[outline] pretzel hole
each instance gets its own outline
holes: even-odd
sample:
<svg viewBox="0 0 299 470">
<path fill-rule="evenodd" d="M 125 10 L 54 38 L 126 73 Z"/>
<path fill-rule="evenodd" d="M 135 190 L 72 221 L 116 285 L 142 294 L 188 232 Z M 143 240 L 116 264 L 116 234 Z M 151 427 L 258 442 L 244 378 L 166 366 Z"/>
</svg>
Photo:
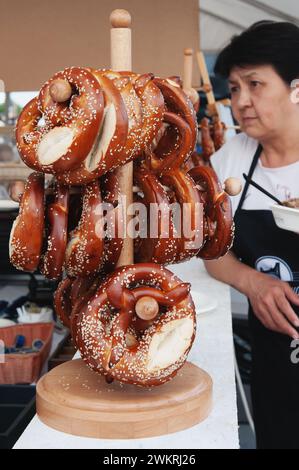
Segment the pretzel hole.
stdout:
<svg viewBox="0 0 299 470">
<path fill-rule="evenodd" d="M 189 318 L 184 318 L 171 321 L 163 325 L 158 332 L 153 335 L 149 348 L 147 364 L 147 371 L 152 372 L 169 367 L 181 358 L 190 346 L 192 340 L 194 329 L 193 319 Z"/>
<path fill-rule="evenodd" d="M 37 150 L 37 154 L 39 162 L 43 165 L 48 165 L 52 164 L 64 155 L 66 154 L 73 141 L 75 137 L 75 130 L 68 127 L 62 126 L 64 127 L 56 127 L 50 130 L 41 140 L 38 146 Z"/>
<path fill-rule="evenodd" d="M 117 119 L 115 105 L 111 104 L 105 107 L 104 111 L 104 115 L 99 131 L 96 142 L 92 150 L 88 156 L 86 160 L 86 165 L 87 169 L 91 172 L 95 170 L 104 159 L 112 139 L 115 134 L 116 130 L 116 125 Z"/>
</svg>

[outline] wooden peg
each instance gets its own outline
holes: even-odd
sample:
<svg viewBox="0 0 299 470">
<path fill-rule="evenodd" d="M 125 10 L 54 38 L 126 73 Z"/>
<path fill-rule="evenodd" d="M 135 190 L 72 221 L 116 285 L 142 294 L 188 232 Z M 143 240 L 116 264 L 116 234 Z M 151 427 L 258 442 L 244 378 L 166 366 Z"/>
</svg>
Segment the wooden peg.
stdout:
<svg viewBox="0 0 299 470">
<path fill-rule="evenodd" d="M 144 320 L 152 320 L 158 315 L 159 311 L 159 305 L 157 301 L 152 297 L 148 296 L 144 296 L 139 299 L 136 303 L 135 308 L 136 313 L 138 317 Z"/>
<path fill-rule="evenodd" d="M 184 91 L 192 88 L 192 79 L 193 59 L 193 50 L 189 48 L 184 50 L 184 64 L 183 83 L 183 87 Z"/>
<path fill-rule="evenodd" d="M 223 188 L 226 193 L 231 196 L 235 196 L 239 194 L 240 193 L 242 189 L 242 185 L 240 180 L 237 178 L 233 177 L 229 177 L 224 181 Z"/>
<path fill-rule="evenodd" d="M 184 62 L 183 85 L 183 89 L 184 91 L 191 101 L 193 105 L 196 112 L 198 112 L 199 108 L 199 96 L 197 92 L 192 86 L 193 61 L 193 49 L 189 48 L 188 48 L 184 50 Z"/>
<path fill-rule="evenodd" d="M 58 103 L 68 101 L 72 94 L 72 89 L 70 84 L 67 80 L 61 79 L 57 79 L 52 82 L 49 89 L 50 96 L 52 97 L 53 101 L 58 102 Z"/>
<path fill-rule="evenodd" d="M 203 53 L 198 51 L 196 55 L 199 69 L 201 77 L 203 82 L 203 86 L 207 86 L 210 91 L 206 92 L 207 99 L 208 105 L 208 110 L 211 116 L 212 115 L 219 115 L 217 105 L 213 91 L 205 60 Z"/>
</svg>

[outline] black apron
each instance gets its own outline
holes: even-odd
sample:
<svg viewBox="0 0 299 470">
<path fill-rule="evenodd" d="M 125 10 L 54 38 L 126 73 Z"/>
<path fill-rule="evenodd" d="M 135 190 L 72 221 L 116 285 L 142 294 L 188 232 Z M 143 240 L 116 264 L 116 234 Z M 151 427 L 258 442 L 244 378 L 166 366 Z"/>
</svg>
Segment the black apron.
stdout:
<svg viewBox="0 0 299 470">
<path fill-rule="evenodd" d="M 292 339 L 286 335 L 274 332 L 264 327 L 254 313 L 249 303 L 249 326 L 252 344 L 252 359 L 251 390 L 253 411 L 256 433 L 257 448 L 280 449 L 284 448 L 293 449 L 299 449 L 299 365 L 291 361 L 291 354 L 293 350 L 291 346 Z M 271 210 L 247 210 L 241 209 L 249 186 L 246 182 L 234 219 L 236 228 L 234 244 L 232 250 L 241 261 L 252 268 L 288 282 L 298 294 L 299 291 L 299 235 L 292 232 L 283 230 L 276 226 Z M 263 147 L 259 146 L 255 154 L 248 174 L 251 179 Z M 293 308 L 299 316 L 299 309 L 292 304 Z"/>
</svg>

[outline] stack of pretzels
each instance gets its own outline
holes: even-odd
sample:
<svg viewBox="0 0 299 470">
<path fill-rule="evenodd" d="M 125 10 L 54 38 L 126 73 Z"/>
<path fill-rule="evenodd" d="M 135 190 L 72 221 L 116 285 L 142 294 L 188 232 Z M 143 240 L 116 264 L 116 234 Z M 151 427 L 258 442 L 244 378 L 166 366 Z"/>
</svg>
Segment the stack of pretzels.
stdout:
<svg viewBox="0 0 299 470">
<path fill-rule="evenodd" d="M 54 297 L 55 308 L 63 323 L 70 328 L 74 342 L 88 365 L 94 370 L 105 375 L 107 379 L 144 386 L 158 385 L 170 380 L 184 363 L 195 336 L 195 311 L 188 284 L 183 283 L 163 266 L 196 256 L 206 259 L 213 259 L 225 255 L 233 240 L 233 225 L 229 198 L 211 167 L 190 163 L 197 139 L 196 116 L 191 102 L 183 91 L 179 80 L 158 78 L 152 75 L 77 67 L 72 67 L 57 73 L 43 85 L 38 95 L 23 108 L 16 126 L 17 145 L 22 160 L 34 171 L 29 177 L 21 197 L 19 214 L 13 225 L 10 238 L 10 260 L 18 269 L 33 272 L 38 268 L 48 279 L 61 280 Z M 159 214 L 156 237 L 136 238 L 134 247 L 136 264 L 116 269 L 123 244 L 125 219 L 122 209 L 122 199 L 116 169 L 134 160 L 135 203 L 141 202 L 148 208 L 152 202 L 163 208 Z M 187 236 L 178 232 L 178 222 L 172 213 L 167 218 L 167 236 L 162 225 L 172 203 L 182 207 L 186 202 L 190 207 L 190 226 L 192 234 Z M 115 220 L 113 234 L 104 229 L 107 213 Z M 45 173 L 53 176 L 49 186 L 45 189 Z M 109 208 L 104 215 L 101 206 L 108 202 Z M 144 222 L 140 217 L 139 226 Z"/>
</svg>

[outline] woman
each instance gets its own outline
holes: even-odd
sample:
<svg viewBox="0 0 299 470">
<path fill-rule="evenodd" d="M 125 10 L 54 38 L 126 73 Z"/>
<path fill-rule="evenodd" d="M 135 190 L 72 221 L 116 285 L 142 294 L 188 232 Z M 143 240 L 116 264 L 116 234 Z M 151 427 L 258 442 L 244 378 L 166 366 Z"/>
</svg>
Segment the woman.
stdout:
<svg viewBox="0 0 299 470">
<path fill-rule="evenodd" d="M 299 448 L 299 365 L 291 361 L 294 344 L 293 339 L 299 338 L 299 286 L 299 235 L 277 228 L 270 207 L 273 201 L 253 187 L 245 185 L 241 194 L 232 200 L 236 230 L 234 245 L 228 254 L 221 259 L 206 262 L 206 268 L 213 277 L 229 284 L 245 294 L 249 301 L 249 324 L 252 336 L 252 398 L 258 448 Z M 212 156 L 211 162 L 222 182 L 231 175 L 243 179 L 241 174 L 245 173 L 281 200 L 299 197 L 299 103 L 294 98 L 293 80 L 299 79 L 299 28 L 290 23 L 258 22 L 238 36 L 221 52 L 216 62 L 215 71 L 228 79 L 231 93 L 232 111 L 243 132 L 237 135 Z"/>
</svg>

